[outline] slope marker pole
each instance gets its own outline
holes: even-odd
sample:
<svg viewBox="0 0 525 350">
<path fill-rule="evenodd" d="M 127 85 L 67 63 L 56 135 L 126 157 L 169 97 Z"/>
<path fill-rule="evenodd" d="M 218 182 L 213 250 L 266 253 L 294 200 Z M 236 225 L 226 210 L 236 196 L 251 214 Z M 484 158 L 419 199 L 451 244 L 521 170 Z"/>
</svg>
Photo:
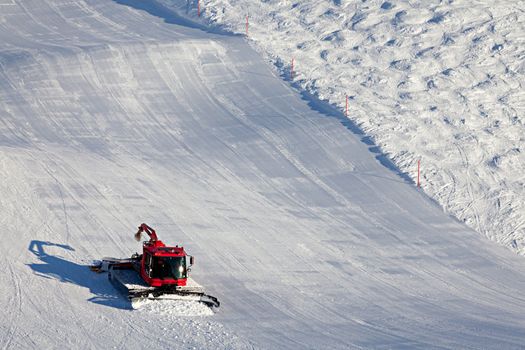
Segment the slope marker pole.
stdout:
<svg viewBox="0 0 525 350">
<path fill-rule="evenodd" d="M 200 17 L 200 0 L 197 0 L 197 7 L 198 17 Z"/>
<path fill-rule="evenodd" d="M 250 16 L 246 15 L 246 36 L 248 36 L 249 32 L 249 17 Z"/>
<path fill-rule="evenodd" d="M 292 80 L 293 80 L 294 72 L 294 57 L 292 57 L 291 65 L 290 78 Z"/>
<path fill-rule="evenodd" d="M 349 101 L 348 95 L 346 95 L 346 105 L 345 112 L 345 116 L 348 117 L 348 113 Z"/>
</svg>

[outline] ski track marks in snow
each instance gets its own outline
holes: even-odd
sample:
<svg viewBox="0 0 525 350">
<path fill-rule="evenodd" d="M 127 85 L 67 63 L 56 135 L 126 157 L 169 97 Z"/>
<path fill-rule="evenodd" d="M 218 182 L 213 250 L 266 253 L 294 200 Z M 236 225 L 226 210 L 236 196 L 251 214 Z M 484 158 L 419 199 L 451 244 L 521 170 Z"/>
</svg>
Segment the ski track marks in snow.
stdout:
<svg viewBox="0 0 525 350">
<path fill-rule="evenodd" d="M 159 7 L 132 0 L 42 1 L 0 1 L 0 174 L 3 178 L 0 222 L 6 234 L 2 242 L 2 276 L 11 283 L 0 284 L 0 304 L 14 316 L 0 320 L 0 344 L 5 348 L 232 348 L 294 349 L 299 348 L 521 348 L 525 335 L 524 308 L 525 273 L 522 259 L 489 242 L 451 218 L 404 179 L 383 166 L 358 135 L 349 131 L 336 114 L 313 109 L 238 36 L 227 35 L 184 20 Z M 132 236 L 141 221 L 152 225 L 167 244 L 182 244 L 197 259 L 192 276 L 222 302 L 214 315 L 202 315 L 206 310 L 152 302 L 134 311 L 103 276 L 89 272 L 85 262 L 105 256 L 127 257 L 140 248 Z M 468 150 L 479 141 L 464 134 L 458 143 L 470 168 L 484 158 Z M 353 18 L 354 30 L 368 24 L 366 14 Z M 470 197 L 476 199 L 478 190 L 473 180 Z M 400 60 L 392 69 L 398 71 L 408 63 Z M 344 41 L 337 32 L 326 41 Z M 463 187 L 456 179 L 449 189 Z M 305 66 L 306 53 L 296 61 Z M 381 108 L 372 95 L 369 104 Z M 406 23 L 414 17 L 399 15 Z M 320 15 L 312 11 L 312 24 Z M 303 67 L 297 78 L 303 82 Z"/>
<path fill-rule="evenodd" d="M 21 315 L 22 307 L 22 297 L 20 285 L 20 281 L 18 277 L 11 266 L 6 263 L 1 264 L 9 269 L 9 283 L 13 288 L 12 293 L 9 293 L 9 299 L 3 304 L 8 306 L 7 309 L 4 309 L 4 315 L 11 315 L 13 316 L 10 321 L 7 325 L 6 329 L 2 331 L 3 336 L 1 342 L 3 349 L 10 349 L 13 345 L 13 340 L 17 341 L 16 340 L 18 323 Z"/>
<path fill-rule="evenodd" d="M 291 59 L 295 60 L 294 84 L 343 109 L 345 105 L 345 95 L 350 95 L 350 116 L 390 157 L 401 170 L 415 179 L 417 159 L 422 161 L 422 188 L 448 211 L 484 235 L 520 253 L 525 255 L 525 164 L 524 89 L 525 1 L 499 1 L 495 3 L 485 1 L 421 2 L 397 1 L 292 1 L 208 0 L 202 2 L 202 17 L 237 33 L 245 34 L 245 17 L 249 16 L 249 41 L 276 65 L 284 77 L 289 77 Z M 195 2 L 160 0 L 196 20 Z M 467 155 L 480 161 L 465 162 Z"/>
</svg>

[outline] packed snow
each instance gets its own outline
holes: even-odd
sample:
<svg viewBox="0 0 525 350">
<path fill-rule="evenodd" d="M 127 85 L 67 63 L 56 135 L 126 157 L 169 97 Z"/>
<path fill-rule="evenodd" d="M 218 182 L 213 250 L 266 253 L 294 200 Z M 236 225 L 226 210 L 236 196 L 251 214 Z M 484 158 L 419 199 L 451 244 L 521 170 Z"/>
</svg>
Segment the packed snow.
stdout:
<svg viewBox="0 0 525 350">
<path fill-rule="evenodd" d="M 338 110 L 292 87 L 242 37 L 183 18 L 158 3 L 141 0 L 0 0 L 0 224 L 4 232 L 0 246 L 0 305 L 4 316 L 0 321 L 0 346 L 4 349 L 179 349 L 377 349 L 381 348 L 468 349 L 490 348 L 521 349 L 525 341 L 525 259 L 486 239 L 446 213 L 394 167 L 380 151 Z M 147 303 L 134 306 L 109 283 L 106 275 L 89 271 L 88 262 L 107 256 L 125 258 L 142 248 L 132 237 L 141 222 L 151 225 L 165 243 L 182 245 L 195 259 L 191 276 L 222 303 L 220 309 L 212 315 L 199 304 Z M 297 81 L 304 81 L 302 64 L 306 57 L 297 56 Z"/>
<path fill-rule="evenodd" d="M 199 302 L 179 300 L 158 300 L 140 299 L 132 302 L 132 308 L 136 310 L 140 310 L 147 313 L 153 313 L 170 317 L 191 316 L 211 316 L 214 314 L 213 310 L 204 304 Z"/>
<path fill-rule="evenodd" d="M 257 49 L 271 59 L 285 77 L 290 77 L 291 63 L 294 58 L 294 84 L 344 110 L 349 95 L 349 118 L 358 124 L 393 161 L 398 168 L 416 181 L 417 175 L 417 160 L 421 161 L 422 188 L 449 212 L 482 234 L 520 253 L 525 255 L 525 71 L 525 2 L 512 0 L 498 1 L 335 1 L 302 0 L 298 1 L 200 0 L 201 16 L 236 33 L 246 33 L 246 15 L 249 23 L 249 38 Z M 195 18 L 197 0 L 161 0 L 167 4 Z"/>
</svg>

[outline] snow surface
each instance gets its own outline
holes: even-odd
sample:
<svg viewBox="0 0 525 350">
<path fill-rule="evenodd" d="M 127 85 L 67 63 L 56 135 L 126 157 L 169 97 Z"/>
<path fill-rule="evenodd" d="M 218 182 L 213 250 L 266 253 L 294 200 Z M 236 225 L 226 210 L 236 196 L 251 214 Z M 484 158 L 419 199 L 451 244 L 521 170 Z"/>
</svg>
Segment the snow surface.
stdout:
<svg viewBox="0 0 525 350">
<path fill-rule="evenodd" d="M 337 1 L 300 0 L 295 1 L 201 0 L 202 17 L 238 33 L 245 33 L 247 14 L 249 18 L 249 37 L 257 49 L 271 59 L 286 77 L 290 77 L 291 61 L 294 57 L 294 80 L 298 86 L 345 110 L 345 94 L 350 96 L 349 115 L 389 156 L 398 168 L 416 181 L 417 175 L 417 161 L 422 160 L 422 188 L 449 212 L 479 232 L 525 256 L 525 51 L 525 2 L 521 0 L 487 1 L 458 0 L 454 1 Z M 196 17 L 196 1 L 177 0 L 162 1 L 191 16 Z"/>
<path fill-rule="evenodd" d="M 210 316 L 214 315 L 213 310 L 202 303 L 191 302 L 180 300 L 155 300 L 144 299 L 140 300 L 132 301 L 132 309 L 139 310 L 146 312 L 143 316 L 146 320 L 150 316 L 146 313 L 153 313 L 159 315 L 171 317 L 171 318 L 185 316 Z"/>
<path fill-rule="evenodd" d="M 0 303 L 4 316 L 0 321 L 0 344 L 3 349 L 193 348 L 336 349 L 420 348 L 429 349 L 521 349 L 525 341 L 525 262 L 515 254 L 480 237 L 476 232 L 448 215 L 389 164 L 339 112 L 290 87 L 242 38 L 192 23 L 151 2 L 128 0 L 0 0 L 0 224 L 4 232 L 0 249 Z M 136 310 L 108 283 L 106 275 L 90 272 L 87 263 L 105 256 L 126 257 L 141 248 L 132 237 L 141 221 L 150 224 L 167 244 L 182 244 L 197 260 L 191 276 L 222 302 L 218 313 L 210 316 L 179 316 L 185 309 L 175 304 L 147 304 Z"/>
</svg>

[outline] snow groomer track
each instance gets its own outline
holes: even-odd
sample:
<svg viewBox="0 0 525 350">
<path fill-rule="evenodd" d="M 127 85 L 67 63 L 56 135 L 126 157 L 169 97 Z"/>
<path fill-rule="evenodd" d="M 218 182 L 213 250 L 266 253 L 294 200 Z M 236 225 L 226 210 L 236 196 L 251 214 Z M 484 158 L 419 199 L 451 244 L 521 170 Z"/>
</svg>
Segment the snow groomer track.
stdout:
<svg viewBox="0 0 525 350">
<path fill-rule="evenodd" d="M 340 115 L 300 95 L 281 80 L 241 37 L 212 32 L 179 18 L 162 8 L 137 1 L 104 1 L 0 0 L 0 222 L 2 229 L 0 303 L 4 316 L 0 321 L 0 344 L 3 349 L 35 348 L 118 349 L 162 348 L 365 349 L 478 349 L 482 348 L 519 349 L 525 344 L 525 260 L 488 241 L 450 217 L 385 162 Z M 99 256 L 126 256 L 139 246 L 131 238 L 137 221 L 151 222 L 167 240 L 180 242 L 198 258 L 191 276 L 222 301 L 217 314 L 169 303 L 151 303 L 134 311 L 104 277 L 90 272 L 85 264 Z"/>
</svg>

